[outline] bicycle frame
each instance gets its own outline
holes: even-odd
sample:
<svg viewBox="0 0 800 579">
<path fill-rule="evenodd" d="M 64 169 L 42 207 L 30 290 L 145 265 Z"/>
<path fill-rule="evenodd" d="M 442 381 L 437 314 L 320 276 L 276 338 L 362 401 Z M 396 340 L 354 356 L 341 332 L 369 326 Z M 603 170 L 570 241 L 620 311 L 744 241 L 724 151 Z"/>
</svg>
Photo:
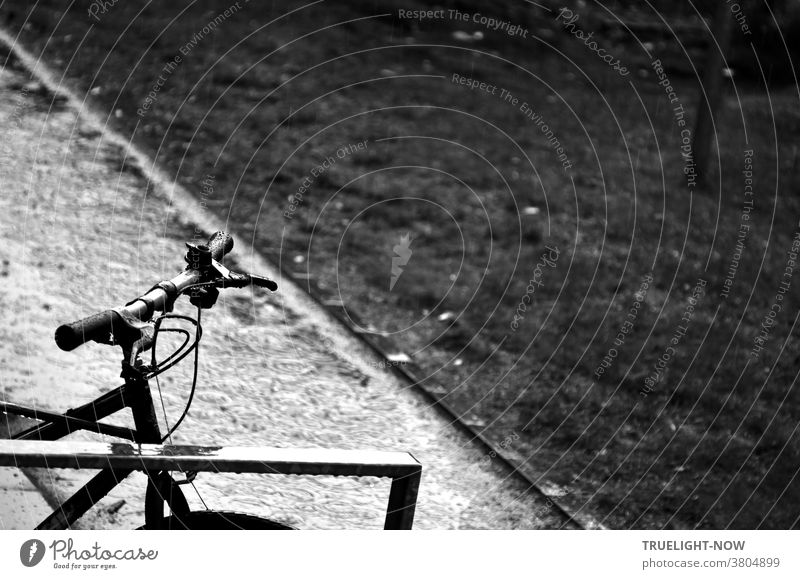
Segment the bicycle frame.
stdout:
<svg viewBox="0 0 800 579">
<path fill-rule="evenodd" d="M 40 420 L 41 423 L 11 436 L 12 440 L 31 440 L 54 441 L 80 429 L 129 440 L 141 444 L 162 442 L 148 380 L 129 372 L 124 384 L 88 403 L 62 414 L 47 412 L 10 403 L 0 402 L 0 412 Z M 104 468 L 40 524 L 38 530 L 65 529 L 69 527 L 134 471 Z M 126 408 L 130 408 L 135 426 L 135 430 L 102 423 L 99 420 Z M 148 473 L 148 489 L 155 483 L 153 474 Z M 149 511 L 146 504 L 146 519 Z"/>
<path fill-rule="evenodd" d="M 66 530 L 136 469 L 144 471 L 148 478 L 145 500 L 145 529 L 160 529 L 165 522 L 164 503 L 175 515 L 189 514 L 189 508 L 180 486 L 169 474 L 169 470 L 229 472 L 257 472 L 275 474 L 391 477 L 391 483 L 384 529 L 412 529 L 422 466 L 408 453 L 377 453 L 370 451 L 339 451 L 331 450 L 250 448 L 243 460 L 238 452 L 234 461 L 225 456 L 224 449 L 212 447 L 160 447 L 161 437 L 148 380 L 130 374 L 124 384 L 88 403 L 62 414 L 43 411 L 10 403 L 0 402 L 0 412 L 40 420 L 41 423 L 10 436 L 12 441 L 45 441 L 45 445 L 80 429 L 132 441 L 137 447 L 128 445 L 120 454 L 77 455 L 74 446 L 66 450 L 36 447 L 32 454 L 7 456 L 0 450 L 0 466 L 67 468 L 101 468 L 100 472 L 62 504 L 37 526 L 37 530 Z M 131 409 L 136 430 L 103 423 L 99 420 L 126 408 Z"/>
</svg>

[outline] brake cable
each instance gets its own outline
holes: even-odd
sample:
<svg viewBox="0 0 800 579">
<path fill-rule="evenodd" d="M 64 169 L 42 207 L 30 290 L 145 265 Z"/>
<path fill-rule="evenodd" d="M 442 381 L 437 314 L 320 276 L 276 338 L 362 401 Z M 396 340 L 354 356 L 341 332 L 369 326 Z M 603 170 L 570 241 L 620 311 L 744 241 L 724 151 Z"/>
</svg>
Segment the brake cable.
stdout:
<svg viewBox="0 0 800 579">
<path fill-rule="evenodd" d="M 155 377 L 165 424 L 169 430 L 161 439 L 161 444 L 170 439 L 172 435 L 186 417 L 191 406 L 196 389 L 197 384 L 199 361 L 199 342 L 202 335 L 201 316 L 201 310 L 199 306 L 196 320 L 187 316 L 172 314 L 165 314 L 159 317 L 156 321 L 152 349 L 152 367 L 157 369 L 150 377 Z M 159 379 L 159 375 L 181 361 L 191 350 L 195 352 L 192 383 L 188 399 L 183 412 L 176 423 L 170 428 Z M 157 335 L 162 331 L 181 333 L 185 335 L 185 340 L 181 346 L 159 365 L 155 363 Z M 163 329 L 159 326 L 164 318 L 181 319 L 192 322 L 196 327 L 195 341 L 183 354 L 172 362 L 167 363 L 172 359 L 186 346 L 190 339 L 190 333 L 182 328 L 168 329 Z M 183 481 L 176 481 L 175 485 L 190 484 L 204 507 L 208 511 L 208 506 L 194 483 L 197 473 L 196 471 L 186 471 L 180 469 L 182 474 L 187 478 Z"/>
</svg>

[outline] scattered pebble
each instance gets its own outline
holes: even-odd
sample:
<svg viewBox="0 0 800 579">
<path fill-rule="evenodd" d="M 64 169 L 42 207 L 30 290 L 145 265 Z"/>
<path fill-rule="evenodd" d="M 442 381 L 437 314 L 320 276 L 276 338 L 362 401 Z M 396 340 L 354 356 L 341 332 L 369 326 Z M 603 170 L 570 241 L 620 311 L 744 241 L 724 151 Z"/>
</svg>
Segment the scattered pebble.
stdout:
<svg viewBox="0 0 800 579">
<path fill-rule="evenodd" d="M 463 42 L 474 42 L 482 40 L 484 36 L 482 31 L 477 31 L 471 34 L 463 31 L 454 31 L 452 34 L 453 39 Z"/>
</svg>

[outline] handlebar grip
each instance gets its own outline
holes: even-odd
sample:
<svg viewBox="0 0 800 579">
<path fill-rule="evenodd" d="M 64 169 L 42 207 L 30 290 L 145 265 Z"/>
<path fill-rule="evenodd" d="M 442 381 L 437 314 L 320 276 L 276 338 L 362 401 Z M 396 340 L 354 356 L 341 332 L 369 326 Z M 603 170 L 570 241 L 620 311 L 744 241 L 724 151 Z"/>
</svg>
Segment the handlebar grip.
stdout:
<svg viewBox="0 0 800 579">
<path fill-rule="evenodd" d="M 211 253 L 212 258 L 217 261 L 221 261 L 223 257 L 233 249 L 234 242 L 232 237 L 228 234 L 222 231 L 216 231 L 209 239 L 207 245 Z"/>
<path fill-rule="evenodd" d="M 250 280 L 252 284 L 258 287 L 264 287 L 272 291 L 276 291 L 278 287 L 276 282 L 268 278 L 263 277 L 255 275 L 250 275 Z"/>
<path fill-rule="evenodd" d="M 115 310 L 106 310 L 83 319 L 59 326 L 55 333 L 55 341 L 59 348 L 65 351 L 70 351 L 90 340 L 106 341 L 112 332 L 115 323 L 121 322 L 120 316 Z"/>
</svg>

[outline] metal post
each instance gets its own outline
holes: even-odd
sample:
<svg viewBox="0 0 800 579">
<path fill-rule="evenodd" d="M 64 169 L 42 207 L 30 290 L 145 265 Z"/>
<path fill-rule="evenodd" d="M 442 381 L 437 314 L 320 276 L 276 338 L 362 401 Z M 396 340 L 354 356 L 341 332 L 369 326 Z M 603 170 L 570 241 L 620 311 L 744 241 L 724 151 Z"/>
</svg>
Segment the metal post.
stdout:
<svg viewBox="0 0 800 579">
<path fill-rule="evenodd" d="M 393 478 L 392 481 L 384 529 L 389 530 L 408 530 L 412 528 L 418 491 L 421 477 L 421 468 L 412 473 Z"/>
</svg>

